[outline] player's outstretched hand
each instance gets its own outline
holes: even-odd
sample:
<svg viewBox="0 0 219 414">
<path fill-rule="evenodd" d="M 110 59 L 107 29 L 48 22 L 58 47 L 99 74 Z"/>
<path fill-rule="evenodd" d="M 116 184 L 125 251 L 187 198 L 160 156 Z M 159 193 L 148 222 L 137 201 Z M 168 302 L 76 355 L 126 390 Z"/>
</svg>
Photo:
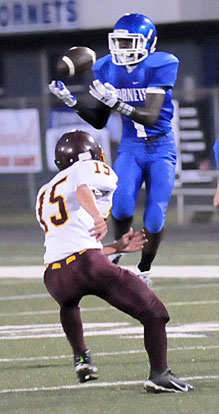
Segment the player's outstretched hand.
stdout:
<svg viewBox="0 0 219 414">
<path fill-rule="evenodd" d="M 53 81 L 49 84 L 49 88 L 52 94 L 53 94 L 58 98 L 62 100 L 66 105 L 70 107 L 74 107 L 77 103 L 77 100 L 74 95 L 72 95 L 63 82 L 58 80 L 59 81 Z"/>
<path fill-rule="evenodd" d="M 99 216 L 98 217 L 94 219 L 94 226 L 91 230 L 90 228 L 90 235 L 91 237 L 95 237 L 97 241 L 99 241 L 103 239 L 107 233 L 108 231 L 106 222 L 103 217 Z"/>
<path fill-rule="evenodd" d="M 103 84 L 97 79 L 95 80 L 94 80 L 92 85 L 90 85 L 89 93 L 95 98 L 111 108 L 113 108 L 117 102 L 118 101 L 116 89 L 115 90 L 114 86 L 109 83 L 108 82 Z"/>
<path fill-rule="evenodd" d="M 120 243 L 119 250 L 121 252 L 129 253 L 130 252 L 136 252 L 140 250 L 144 247 L 144 244 L 148 241 L 145 233 L 143 228 L 139 231 L 134 232 L 133 228 L 131 227 L 129 231 L 125 234 L 123 235 L 121 239 L 118 240 L 118 243 Z"/>
</svg>

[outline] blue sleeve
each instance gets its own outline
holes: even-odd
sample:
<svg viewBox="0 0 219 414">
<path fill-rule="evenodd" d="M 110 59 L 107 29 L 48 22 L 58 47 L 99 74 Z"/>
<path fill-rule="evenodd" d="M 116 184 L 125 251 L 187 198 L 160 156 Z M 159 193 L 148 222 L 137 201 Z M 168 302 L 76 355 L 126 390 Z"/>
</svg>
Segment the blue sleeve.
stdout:
<svg viewBox="0 0 219 414">
<path fill-rule="evenodd" d="M 94 77 L 95 79 L 99 79 L 102 83 L 106 82 L 106 80 L 108 77 L 108 64 L 109 56 L 111 55 L 107 55 L 103 57 L 98 59 L 94 65 L 92 69 L 93 69 Z"/>
<path fill-rule="evenodd" d="M 149 82 L 148 86 L 152 87 L 157 86 L 166 86 L 173 87 L 175 83 L 177 77 L 178 67 L 178 62 L 173 62 L 161 66 L 159 67 L 151 68 L 150 71 L 150 75 Z"/>
<path fill-rule="evenodd" d="M 95 66 L 93 67 L 94 79 L 98 79 L 103 83 L 105 82 L 102 75 L 101 76 L 101 71 L 99 67 L 95 67 Z"/>
<path fill-rule="evenodd" d="M 215 143 L 213 147 L 213 149 L 215 154 L 215 158 L 217 166 L 218 169 L 219 167 L 219 138 L 218 138 Z"/>
<path fill-rule="evenodd" d="M 147 66 L 148 66 L 147 79 L 148 86 L 153 87 L 174 87 L 177 76 L 179 61 L 177 57 L 172 54 L 164 52 L 156 52 L 150 55 L 146 60 Z"/>
</svg>

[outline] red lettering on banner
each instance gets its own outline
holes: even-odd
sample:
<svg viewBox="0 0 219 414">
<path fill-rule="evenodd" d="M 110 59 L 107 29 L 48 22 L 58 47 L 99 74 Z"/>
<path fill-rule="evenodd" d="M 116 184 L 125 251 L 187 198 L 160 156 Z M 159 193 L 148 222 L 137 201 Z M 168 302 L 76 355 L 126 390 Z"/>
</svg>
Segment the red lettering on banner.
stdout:
<svg viewBox="0 0 219 414">
<path fill-rule="evenodd" d="M 4 167 L 9 166 L 10 161 L 9 157 L 0 157 L 0 167 Z"/>
<path fill-rule="evenodd" d="M 35 165 L 35 156 L 31 156 L 27 157 L 15 157 L 14 160 L 14 165 L 17 166 L 31 166 Z"/>
</svg>

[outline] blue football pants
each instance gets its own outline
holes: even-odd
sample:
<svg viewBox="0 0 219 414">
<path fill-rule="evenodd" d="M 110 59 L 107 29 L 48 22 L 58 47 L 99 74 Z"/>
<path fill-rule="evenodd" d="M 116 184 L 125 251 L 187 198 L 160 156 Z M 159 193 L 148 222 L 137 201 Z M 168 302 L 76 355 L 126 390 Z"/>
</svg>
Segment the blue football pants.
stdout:
<svg viewBox="0 0 219 414">
<path fill-rule="evenodd" d="M 147 230 L 152 233 L 156 233 L 160 232 L 164 225 L 167 209 L 174 185 L 175 175 L 176 155 L 175 144 L 169 143 L 160 147 L 159 142 L 144 145 L 144 147 L 138 144 L 132 151 L 126 149 L 120 150 L 114 165 L 114 170 L 118 176 L 118 186 L 114 194 L 113 200 L 112 215 L 118 220 L 124 220 L 129 217 L 133 216 L 135 209 L 138 195 L 143 183 L 145 183 L 146 195 L 144 210 L 144 225 Z"/>
</svg>

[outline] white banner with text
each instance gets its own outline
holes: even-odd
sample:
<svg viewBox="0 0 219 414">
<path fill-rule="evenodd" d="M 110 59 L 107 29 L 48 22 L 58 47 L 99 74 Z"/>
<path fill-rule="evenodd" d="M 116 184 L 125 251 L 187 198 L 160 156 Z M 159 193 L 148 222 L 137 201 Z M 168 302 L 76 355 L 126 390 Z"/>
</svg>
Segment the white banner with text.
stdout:
<svg viewBox="0 0 219 414">
<path fill-rule="evenodd" d="M 40 136 L 40 123 L 38 109 L 26 109 L 14 110 L 10 109 L 0 110 L 0 173 L 30 173 L 42 171 L 41 147 Z"/>
</svg>

